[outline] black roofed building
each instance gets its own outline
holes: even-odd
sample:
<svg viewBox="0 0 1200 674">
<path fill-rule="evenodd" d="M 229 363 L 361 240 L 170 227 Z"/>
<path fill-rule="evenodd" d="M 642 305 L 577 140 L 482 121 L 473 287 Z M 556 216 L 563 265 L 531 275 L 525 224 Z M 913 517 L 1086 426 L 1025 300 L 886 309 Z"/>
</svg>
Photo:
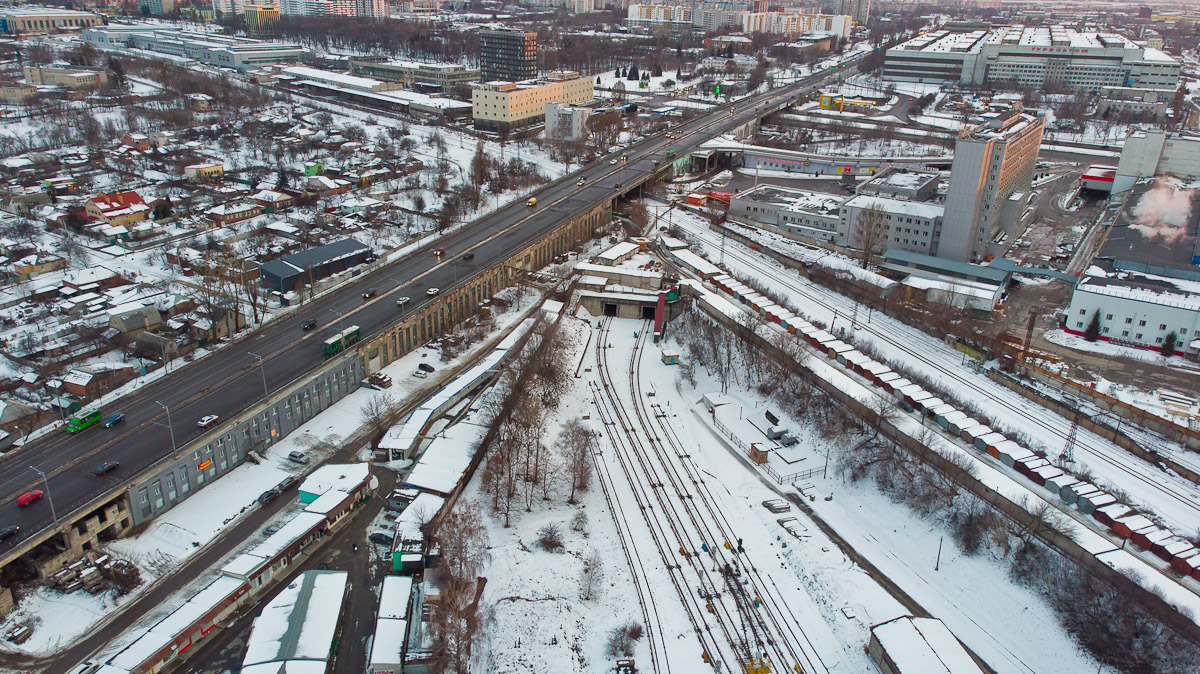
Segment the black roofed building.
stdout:
<svg viewBox="0 0 1200 674">
<path fill-rule="evenodd" d="M 351 238 L 347 238 L 286 256 L 259 266 L 260 279 L 265 286 L 280 292 L 289 292 L 337 273 L 369 261 L 374 257 L 370 247 Z"/>
</svg>

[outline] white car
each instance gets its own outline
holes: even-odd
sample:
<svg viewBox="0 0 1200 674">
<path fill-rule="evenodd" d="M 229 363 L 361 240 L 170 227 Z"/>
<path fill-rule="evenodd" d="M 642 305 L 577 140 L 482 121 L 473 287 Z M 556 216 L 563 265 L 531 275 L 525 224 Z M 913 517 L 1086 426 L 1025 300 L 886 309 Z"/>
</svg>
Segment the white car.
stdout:
<svg viewBox="0 0 1200 674">
<path fill-rule="evenodd" d="M 427 296 L 435 296 L 440 293 L 440 289 L 436 287 L 432 287 L 426 291 Z"/>
<path fill-rule="evenodd" d="M 584 186 L 585 182 L 585 180 L 583 179 L 579 179 L 576 183 L 576 185 L 580 187 Z"/>
<path fill-rule="evenodd" d="M 413 372 L 413 376 L 417 378 L 424 379 L 428 377 L 428 373 L 427 373 L 419 369 Z"/>
<path fill-rule="evenodd" d="M 410 298 L 406 297 L 402 297 L 397 299 L 397 306 L 402 307 L 409 303 Z"/>
<path fill-rule="evenodd" d="M 219 419 L 218 415 L 207 415 L 197 422 L 198 428 L 206 428 L 210 426 L 215 423 Z"/>
<path fill-rule="evenodd" d="M 618 160 L 615 158 L 610 160 L 610 164 L 612 164 L 614 165 L 618 163 Z"/>
</svg>

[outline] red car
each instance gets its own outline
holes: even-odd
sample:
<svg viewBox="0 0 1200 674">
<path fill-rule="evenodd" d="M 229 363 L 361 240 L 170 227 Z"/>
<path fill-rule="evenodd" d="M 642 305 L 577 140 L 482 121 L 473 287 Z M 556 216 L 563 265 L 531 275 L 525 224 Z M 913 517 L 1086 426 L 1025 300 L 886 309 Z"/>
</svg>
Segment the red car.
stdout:
<svg viewBox="0 0 1200 674">
<path fill-rule="evenodd" d="M 44 492 L 41 490 L 34 490 L 23 493 L 15 500 L 19 506 L 26 506 L 43 496 Z"/>
</svg>

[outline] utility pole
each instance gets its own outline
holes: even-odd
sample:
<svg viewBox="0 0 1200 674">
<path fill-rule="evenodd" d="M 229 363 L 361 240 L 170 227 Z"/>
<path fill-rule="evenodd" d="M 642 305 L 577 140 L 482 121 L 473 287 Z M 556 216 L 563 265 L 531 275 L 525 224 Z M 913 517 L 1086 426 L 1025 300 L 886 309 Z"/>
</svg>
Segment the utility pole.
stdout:
<svg viewBox="0 0 1200 674">
<path fill-rule="evenodd" d="M 52 516 L 56 524 L 58 520 L 52 497 L 50 490 L 46 473 L 30 465 L 31 470 L 37 473 L 42 477 L 44 485 L 44 489 L 52 511 Z"/>
<path fill-rule="evenodd" d="M 249 352 L 248 355 L 257 360 L 260 368 L 260 373 L 262 376 L 262 381 L 264 388 L 264 398 L 269 397 L 269 392 L 265 375 L 265 369 L 264 360 L 262 356 Z"/>
<path fill-rule="evenodd" d="M 177 452 L 177 447 L 173 430 L 173 425 L 170 414 L 169 407 L 158 401 L 154 401 L 166 411 L 168 428 L 169 428 L 172 445 L 173 453 Z"/>
</svg>

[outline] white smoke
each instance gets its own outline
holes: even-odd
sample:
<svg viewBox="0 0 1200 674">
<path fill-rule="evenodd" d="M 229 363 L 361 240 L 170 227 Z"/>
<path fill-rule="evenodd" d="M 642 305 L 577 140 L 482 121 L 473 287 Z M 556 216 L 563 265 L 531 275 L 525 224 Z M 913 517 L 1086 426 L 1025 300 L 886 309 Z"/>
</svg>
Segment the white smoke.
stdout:
<svg viewBox="0 0 1200 674">
<path fill-rule="evenodd" d="M 1134 223 L 1129 227 L 1137 231 L 1145 238 L 1158 241 L 1168 245 L 1173 244 L 1187 235 L 1192 206 L 1193 190 L 1183 189 L 1178 181 L 1162 178 L 1152 188 L 1142 195 L 1132 212 Z"/>
</svg>

